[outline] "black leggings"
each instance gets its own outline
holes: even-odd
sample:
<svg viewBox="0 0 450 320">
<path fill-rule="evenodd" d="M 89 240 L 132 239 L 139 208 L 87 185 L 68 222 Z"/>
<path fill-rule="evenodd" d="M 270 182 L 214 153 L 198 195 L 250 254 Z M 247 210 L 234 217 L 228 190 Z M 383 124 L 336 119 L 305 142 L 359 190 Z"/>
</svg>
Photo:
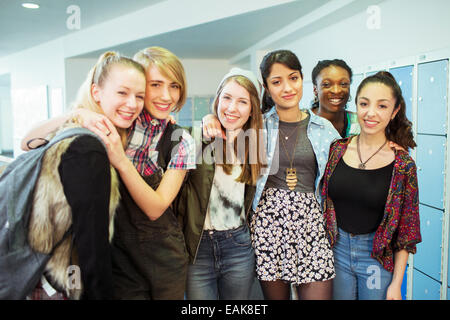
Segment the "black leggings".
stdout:
<svg viewBox="0 0 450 320">
<path fill-rule="evenodd" d="M 294 286 L 296 288 L 299 300 L 332 300 L 332 280 L 328 280 L 326 281 L 313 282 L 305 284 L 302 284 Z M 282 280 L 277 280 L 275 281 L 260 281 L 260 282 L 264 297 L 267 300 L 290 300 L 290 289 L 291 285 L 287 282 Z"/>
</svg>

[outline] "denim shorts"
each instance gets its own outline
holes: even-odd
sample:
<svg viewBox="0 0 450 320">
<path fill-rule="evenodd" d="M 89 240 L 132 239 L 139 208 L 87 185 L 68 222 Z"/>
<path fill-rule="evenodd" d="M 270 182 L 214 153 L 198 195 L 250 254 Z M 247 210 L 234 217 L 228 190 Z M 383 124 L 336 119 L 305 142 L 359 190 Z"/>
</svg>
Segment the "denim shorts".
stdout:
<svg viewBox="0 0 450 320">
<path fill-rule="evenodd" d="M 379 262 L 371 257 L 373 239 L 376 232 L 367 234 L 355 235 L 351 234 L 339 229 L 338 239 L 333 249 L 335 261 L 336 276 L 333 285 L 333 299 L 338 300 L 385 300 L 387 289 L 391 282 L 393 274 L 385 269 Z"/>
</svg>

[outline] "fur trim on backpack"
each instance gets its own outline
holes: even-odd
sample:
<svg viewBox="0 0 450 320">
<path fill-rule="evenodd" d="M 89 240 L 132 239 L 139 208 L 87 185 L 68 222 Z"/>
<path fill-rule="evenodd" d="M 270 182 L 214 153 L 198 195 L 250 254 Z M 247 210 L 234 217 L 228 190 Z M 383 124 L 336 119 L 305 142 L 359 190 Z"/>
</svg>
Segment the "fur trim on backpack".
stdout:
<svg viewBox="0 0 450 320">
<path fill-rule="evenodd" d="M 29 228 L 29 243 L 34 250 L 49 254 L 57 242 L 62 239 L 64 235 L 70 227 L 72 223 L 71 209 L 64 194 L 63 187 L 60 178 L 58 168 L 61 161 L 61 157 L 76 137 L 66 139 L 52 146 L 46 153 L 43 159 L 41 172 L 38 180 L 36 186 Z M 54 252 L 46 267 L 45 273 L 49 276 L 49 280 L 58 290 L 62 290 L 69 299 L 79 299 L 82 293 L 83 287 L 81 283 L 81 289 L 73 288 L 69 285 L 69 275 L 68 268 L 72 257 L 72 264 L 76 265 L 78 260 L 77 257 L 76 248 L 71 248 L 72 238 L 70 234 L 59 246 Z M 115 211 L 118 205 L 120 198 L 118 177 L 115 169 L 111 166 L 111 186 L 109 216 L 109 240 L 111 241 L 114 229 L 113 224 Z"/>
</svg>

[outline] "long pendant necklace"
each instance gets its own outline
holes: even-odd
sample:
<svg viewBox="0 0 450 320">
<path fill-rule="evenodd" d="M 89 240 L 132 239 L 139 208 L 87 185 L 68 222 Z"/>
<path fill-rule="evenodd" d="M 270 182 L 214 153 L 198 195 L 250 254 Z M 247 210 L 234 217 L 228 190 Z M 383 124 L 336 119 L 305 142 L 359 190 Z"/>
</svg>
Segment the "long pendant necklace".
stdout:
<svg viewBox="0 0 450 320">
<path fill-rule="evenodd" d="M 370 156 L 367 160 L 363 162 L 361 157 L 360 148 L 360 135 L 358 135 L 357 138 L 357 152 L 359 157 L 360 163 L 358 166 L 359 169 L 365 169 L 366 167 L 366 163 L 386 145 L 387 141 L 387 138 L 386 140 L 377 151 Z"/>
<path fill-rule="evenodd" d="M 295 152 L 297 144 L 300 134 L 299 126 L 301 121 L 303 117 L 302 113 L 301 116 L 299 123 L 296 127 L 297 133 L 297 137 L 293 147 L 292 157 L 290 158 L 285 145 L 285 141 L 283 141 L 288 139 L 288 135 L 285 139 L 280 139 L 284 148 L 284 150 L 286 154 L 286 156 L 290 163 L 290 167 L 286 169 L 286 183 L 288 187 L 291 191 L 295 189 L 298 180 L 297 179 L 296 168 L 293 168 L 293 165 L 295 156 Z M 290 135 L 294 132 L 293 130 Z"/>
</svg>

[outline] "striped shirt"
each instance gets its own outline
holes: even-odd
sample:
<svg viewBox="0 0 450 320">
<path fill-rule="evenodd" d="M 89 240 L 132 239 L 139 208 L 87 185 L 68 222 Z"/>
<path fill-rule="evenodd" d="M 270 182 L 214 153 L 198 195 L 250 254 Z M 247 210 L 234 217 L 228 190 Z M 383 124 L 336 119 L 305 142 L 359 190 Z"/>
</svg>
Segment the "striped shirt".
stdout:
<svg viewBox="0 0 450 320">
<path fill-rule="evenodd" d="M 145 109 L 133 124 L 128 135 L 128 145 L 126 151 L 127 156 L 141 175 L 146 176 L 150 175 L 157 171 L 159 167 L 157 163 L 158 155 L 156 148 L 158 142 L 167 126 L 167 120 L 153 119 Z M 195 159 L 195 148 L 194 139 L 183 129 L 182 137 L 176 154 L 172 155 L 171 159 L 166 169 L 188 170 L 196 168 Z"/>
</svg>

